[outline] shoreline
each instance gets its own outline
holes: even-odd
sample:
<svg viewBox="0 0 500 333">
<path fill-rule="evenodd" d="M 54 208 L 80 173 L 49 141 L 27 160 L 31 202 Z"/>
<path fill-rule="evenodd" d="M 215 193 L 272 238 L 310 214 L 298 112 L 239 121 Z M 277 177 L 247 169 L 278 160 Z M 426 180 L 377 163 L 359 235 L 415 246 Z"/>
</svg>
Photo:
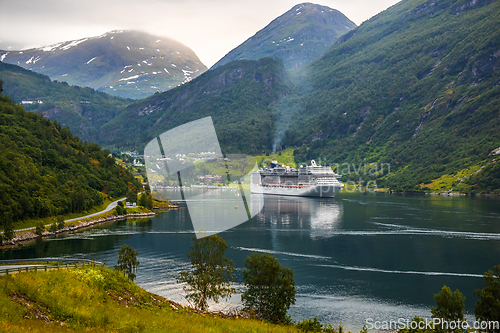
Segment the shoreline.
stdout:
<svg viewBox="0 0 500 333">
<path fill-rule="evenodd" d="M 26 243 L 39 238 L 47 238 L 55 236 L 59 234 L 65 233 L 69 233 L 75 231 L 85 228 L 97 225 L 104 223 L 127 219 L 136 218 L 145 218 L 154 216 L 158 215 L 154 212 L 149 212 L 147 213 L 131 213 L 123 215 L 116 216 L 112 215 L 91 220 L 85 221 L 81 221 L 77 224 L 72 224 L 68 225 L 61 229 L 53 232 L 47 230 L 40 236 L 31 230 L 15 233 L 15 236 L 11 240 L 7 240 L 0 243 L 0 249 L 4 249 L 14 247 L 16 246 L 21 247 Z"/>
<path fill-rule="evenodd" d="M 496 197 L 500 197 L 500 194 L 492 193 L 465 193 L 448 191 L 440 192 L 422 192 L 400 191 L 393 191 L 389 189 L 379 189 L 371 190 L 357 189 L 355 190 L 343 190 L 339 191 L 339 195 L 341 193 L 379 193 L 401 195 L 423 195 L 442 196 L 453 197 L 457 196 L 474 197 L 490 197 L 494 198 Z"/>
</svg>

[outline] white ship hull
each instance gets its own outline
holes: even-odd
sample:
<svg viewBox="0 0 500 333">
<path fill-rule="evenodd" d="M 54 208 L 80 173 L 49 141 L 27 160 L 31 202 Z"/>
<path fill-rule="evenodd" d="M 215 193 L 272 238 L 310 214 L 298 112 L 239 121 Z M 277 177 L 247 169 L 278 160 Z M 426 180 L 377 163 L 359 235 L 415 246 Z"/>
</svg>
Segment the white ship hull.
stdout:
<svg viewBox="0 0 500 333">
<path fill-rule="evenodd" d="M 255 193 L 273 195 L 297 196 L 308 197 L 334 197 L 342 188 L 342 184 L 341 186 L 329 185 L 320 185 L 306 186 L 296 187 L 274 186 L 263 186 L 259 184 L 251 184 L 251 193 Z"/>
</svg>

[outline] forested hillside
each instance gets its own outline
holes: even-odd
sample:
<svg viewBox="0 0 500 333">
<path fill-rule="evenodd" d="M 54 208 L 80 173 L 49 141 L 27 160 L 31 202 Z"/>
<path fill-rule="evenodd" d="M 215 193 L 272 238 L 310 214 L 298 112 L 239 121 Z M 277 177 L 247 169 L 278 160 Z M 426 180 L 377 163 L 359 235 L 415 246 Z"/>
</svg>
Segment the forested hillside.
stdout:
<svg viewBox="0 0 500 333">
<path fill-rule="evenodd" d="M 129 187 L 140 186 L 130 173 L 117 165 L 106 150 L 101 150 L 97 144 L 89 144 L 72 135 L 68 128 L 63 128 L 57 123 L 47 119 L 38 114 L 25 111 L 22 106 L 14 104 L 8 96 L 0 94 L 0 218 L 4 225 L 21 220 L 39 218 L 75 212 L 82 212 L 102 203 L 106 195 L 116 198 L 127 193 Z"/>
<path fill-rule="evenodd" d="M 122 111 L 112 112 L 114 118 L 104 118 L 112 108 L 123 104 L 109 100 L 109 109 L 95 99 L 100 108 L 87 118 L 88 122 L 111 119 L 95 134 L 99 143 L 108 147 L 130 148 L 142 151 L 149 141 L 163 132 L 188 122 L 208 116 L 212 116 L 223 153 L 261 154 L 288 147 L 295 150 L 295 160 L 300 163 L 308 163 L 312 159 L 341 166 L 337 171 L 344 175 L 343 180 L 361 181 L 376 180 L 377 185 L 396 191 L 447 191 L 500 193 L 498 154 L 493 152 L 500 145 L 500 3 L 492 0 L 403 0 L 342 36 L 322 57 L 290 74 L 280 59 L 239 60 L 217 67 L 174 89 L 133 102 Z M 85 133 L 86 123 L 81 121 L 81 132 Z"/>
<path fill-rule="evenodd" d="M 291 85 L 281 60 L 274 60 L 270 58 L 264 58 L 258 61 L 235 61 L 207 72 L 188 83 L 176 88 L 133 103 L 123 112 L 103 127 L 100 132 L 100 141 L 103 145 L 134 148 L 142 151 L 149 141 L 163 132 L 188 122 L 208 116 L 212 116 L 222 150 L 227 153 L 241 152 L 254 154 L 271 149 L 277 118 L 276 103 L 287 94 Z"/>
<path fill-rule="evenodd" d="M 407 0 L 399 3 L 379 14 L 345 35 L 321 58 L 300 72 L 300 83 L 294 90 L 293 98 L 300 98 L 301 108 L 283 142 L 283 146 L 297 146 L 296 157 L 301 162 L 320 157 L 329 163 L 367 164 L 368 169 L 378 167 L 383 163 L 390 164 L 392 173 L 361 175 L 364 180 L 377 179 L 379 184 L 397 191 L 433 191 L 432 181 L 446 174 L 452 177 L 451 188 L 460 185 L 463 191 L 496 191 L 488 185 L 498 172 L 494 153 L 490 155 L 491 150 L 500 147 L 500 7 L 499 1 L 485 0 Z M 359 176 L 351 167 L 346 179 L 358 180 Z M 452 176 L 468 168 L 472 171 L 461 178 Z M 483 179 L 484 185 L 478 185 L 479 179 Z"/>
<path fill-rule="evenodd" d="M 64 82 L 51 81 L 50 77 L 30 71 L 18 66 L 0 62 L 0 77 L 3 81 L 4 93 L 19 103 L 23 101 L 30 103 L 23 106 L 27 110 L 43 114 L 46 118 L 57 121 L 64 127 L 69 127 L 74 134 L 87 141 L 96 142 L 99 128 L 120 113 L 132 100 L 114 97 L 90 88 L 71 86 Z"/>
</svg>

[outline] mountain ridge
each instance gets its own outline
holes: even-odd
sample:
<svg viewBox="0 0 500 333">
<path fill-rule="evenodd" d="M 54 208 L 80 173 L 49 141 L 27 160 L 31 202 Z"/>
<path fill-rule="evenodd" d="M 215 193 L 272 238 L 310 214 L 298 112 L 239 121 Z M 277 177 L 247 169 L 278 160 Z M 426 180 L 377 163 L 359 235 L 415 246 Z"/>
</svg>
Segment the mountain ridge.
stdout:
<svg viewBox="0 0 500 333">
<path fill-rule="evenodd" d="M 283 59 L 286 69 L 295 69 L 314 60 L 322 55 L 338 37 L 357 26 L 338 10 L 324 6 L 308 3 L 303 3 L 297 5 L 271 22 L 266 26 L 226 55 L 210 68 L 213 69 L 234 60 L 257 60 L 264 57 L 269 57 Z"/>
<path fill-rule="evenodd" d="M 155 36 L 138 31 L 130 30 L 115 30 L 102 35 L 63 42 L 43 47 L 19 51 L 0 51 L 0 60 L 9 63 L 47 75 L 53 80 L 64 81 L 72 85 L 86 86 L 116 96 L 135 99 L 146 97 L 158 91 L 164 91 L 190 80 L 205 71 L 206 67 L 191 49 L 181 43 L 169 38 Z"/>
<path fill-rule="evenodd" d="M 500 100 L 499 96 L 500 64 L 500 33 L 494 27 L 500 24 L 499 3 L 489 0 L 476 1 L 466 0 L 416 0 L 400 2 L 372 18 L 338 40 L 322 57 L 311 64 L 300 73 L 313 92 L 304 93 L 305 112 L 300 113 L 286 135 L 283 146 L 297 146 L 296 157 L 301 162 L 320 156 L 328 163 L 353 164 L 364 163 L 376 165 L 388 162 L 391 166 L 391 175 L 363 175 L 364 180 L 377 179 L 380 185 L 395 191 L 428 191 L 425 185 L 445 174 L 454 174 L 484 161 L 492 150 L 500 146 Z M 359 174 L 351 174 L 349 180 L 359 179 Z M 473 192 L 478 190 L 470 187 L 463 192 Z"/>
</svg>

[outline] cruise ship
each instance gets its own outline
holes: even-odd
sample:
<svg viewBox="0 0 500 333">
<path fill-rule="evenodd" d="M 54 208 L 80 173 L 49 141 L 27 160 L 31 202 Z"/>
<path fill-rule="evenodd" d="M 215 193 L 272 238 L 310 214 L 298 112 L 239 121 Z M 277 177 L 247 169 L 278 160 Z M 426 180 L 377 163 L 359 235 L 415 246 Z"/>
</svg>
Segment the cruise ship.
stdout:
<svg viewBox="0 0 500 333">
<path fill-rule="evenodd" d="M 251 180 L 251 192 L 262 194 L 295 196 L 318 197 L 334 197 L 341 190 L 344 185 L 339 182 L 337 178 L 341 177 L 341 175 L 335 174 L 330 167 L 317 165 L 313 159 L 310 166 L 300 166 L 298 169 L 283 165 L 279 165 L 276 161 L 271 162 L 270 165 L 252 173 Z"/>
</svg>

